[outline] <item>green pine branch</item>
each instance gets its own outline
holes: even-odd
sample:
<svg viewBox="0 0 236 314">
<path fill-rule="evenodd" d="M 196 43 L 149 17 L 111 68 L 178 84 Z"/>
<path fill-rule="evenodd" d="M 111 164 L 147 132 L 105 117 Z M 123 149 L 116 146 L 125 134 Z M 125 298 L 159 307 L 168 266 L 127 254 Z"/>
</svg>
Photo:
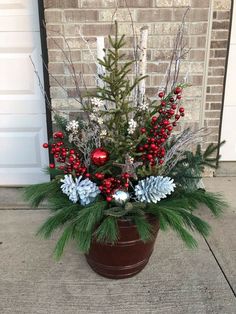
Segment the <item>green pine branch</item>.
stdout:
<svg viewBox="0 0 236 314">
<path fill-rule="evenodd" d="M 147 217 L 140 215 L 134 215 L 133 220 L 135 224 L 141 240 L 144 242 L 150 241 L 153 237 L 153 229 L 152 225 L 148 222 Z"/>
<path fill-rule="evenodd" d="M 45 200 L 51 198 L 55 195 L 60 191 L 60 187 L 57 181 L 53 180 L 54 181 L 38 184 L 33 185 L 25 187 L 24 190 L 24 198 L 30 203 L 32 207 L 37 207 Z"/>
<path fill-rule="evenodd" d="M 94 234 L 97 241 L 101 243 L 109 243 L 113 244 L 117 241 L 119 236 L 118 227 L 117 218 L 112 216 L 108 216 L 103 220 L 96 230 Z"/>
<path fill-rule="evenodd" d="M 203 173 L 206 166 L 213 168 L 216 168 L 220 157 L 216 154 L 220 146 L 224 144 L 223 142 L 219 144 L 211 144 L 203 151 L 200 144 L 198 144 L 195 152 L 189 151 L 185 151 L 182 158 L 177 162 L 174 168 L 169 171 L 168 176 L 172 177 L 176 182 L 184 188 L 190 190 L 194 190 L 198 188 L 198 184 L 201 178 Z M 175 144 L 175 139 L 173 139 L 167 144 L 167 148 Z M 168 170 L 168 164 L 172 162 L 172 159 L 166 166 Z M 212 155 L 216 155 L 216 157 L 212 157 Z M 177 157 L 173 156 L 173 159 Z"/>
</svg>

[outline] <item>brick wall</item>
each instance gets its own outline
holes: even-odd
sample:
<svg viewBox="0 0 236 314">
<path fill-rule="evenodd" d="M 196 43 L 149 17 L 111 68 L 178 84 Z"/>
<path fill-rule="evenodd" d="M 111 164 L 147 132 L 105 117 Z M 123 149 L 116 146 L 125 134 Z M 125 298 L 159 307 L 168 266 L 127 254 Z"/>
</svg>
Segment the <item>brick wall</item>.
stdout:
<svg viewBox="0 0 236 314">
<path fill-rule="evenodd" d="M 59 47 L 61 47 L 66 51 L 69 45 L 78 76 L 81 70 L 84 74 L 83 78 L 88 88 L 94 88 L 95 81 L 93 73 L 96 69 L 87 46 L 79 34 L 83 34 L 88 41 L 91 49 L 96 54 L 96 36 L 108 35 L 111 29 L 111 24 L 115 9 L 120 32 L 127 34 L 127 44 L 124 50 L 128 57 L 132 55 L 130 14 L 131 14 L 137 33 L 143 25 L 149 26 L 148 53 L 148 69 L 147 90 L 150 96 L 154 96 L 158 92 L 158 87 L 161 83 L 168 64 L 168 60 L 173 44 L 175 34 L 187 6 L 191 6 L 191 10 L 187 17 L 186 40 L 191 51 L 182 65 L 181 78 L 185 77 L 188 72 L 188 81 L 193 85 L 185 93 L 185 106 L 188 113 L 185 118 L 183 127 L 190 125 L 194 127 L 206 125 L 214 132 L 208 137 L 208 141 L 217 141 L 218 137 L 223 85 L 225 59 L 227 50 L 227 41 L 229 22 L 230 0 L 115 0 L 44 0 L 46 21 L 48 37 L 49 61 L 49 69 L 59 83 L 63 85 L 64 89 L 60 88 L 55 80 L 51 79 L 51 90 L 52 102 L 54 107 L 65 112 L 78 111 L 78 105 L 71 96 L 75 95 L 75 90 L 65 56 Z M 130 13 L 125 6 L 125 2 L 129 5 Z"/>
<path fill-rule="evenodd" d="M 226 58 L 228 51 L 228 42 L 230 22 L 230 18 L 231 0 L 214 0 L 212 8 L 212 24 L 209 50 L 208 71 L 207 83 L 206 92 L 206 100 L 204 114 L 204 123 L 211 131 L 211 135 L 208 136 L 208 142 L 217 142 L 219 135 L 219 129 L 223 102 L 222 95 L 224 87 L 224 78 L 225 74 Z"/>
</svg>

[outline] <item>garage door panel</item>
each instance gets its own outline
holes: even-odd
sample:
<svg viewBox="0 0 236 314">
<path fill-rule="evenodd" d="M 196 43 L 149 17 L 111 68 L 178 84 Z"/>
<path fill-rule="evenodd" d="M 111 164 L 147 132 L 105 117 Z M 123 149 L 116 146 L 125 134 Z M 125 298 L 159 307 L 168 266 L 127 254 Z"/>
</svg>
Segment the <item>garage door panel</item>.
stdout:
<svg viewBox="0 0 236 314">
<path fill-rule="evenodd" d="M 7 95 L 23 94 L 30 95 L 34 94 L 34 76 L 32 71 L 29 71 L 30 64 L 29 63 L 29 57 L 24 55 L 20 57 L 16 55 L 9 56 L 11 57 L 5 56 L 1 56 L 0 61 L 0 66 L 2 75 L 0 77 L 0 94 Z M 24 75 L 24 79 L 22 79 L 22 75 Z"/>
<path fill-rule="evenodd" d="M 14 32 L 10 35 L 11 41 L 5 42 L 6 34 L 0 32 L 0 67 L 1 71 L 0 82 L 0 113 L 23 113 L 45 113 L 45 109 L 44 96 L 39 85 L 38 79 L 34 72 L 34 68 L 31 59 L 32 59 L 38 73 L 41 78 L 43 77 L 42 68 L 40 37 L 38 33 L 21 33 L 20 40 L 14 43 L 14 38 L 18 38 L 18 33 Z M 2 47 L 5 47 L 3 51 Z M 41 80 L 41 81 L 43 85 L 43 80 Z"/>
<path fill-rule="evenodd" d="M 2 145 L 2 149 L 4 152 L 4 158 L 0 153 L 0 167 L 12 168 L 33 167 L 41 167 L 41 161 L 38 154 L 35 148 L 37 144 L 40 145 L 39 138 L 38 134 L 31 131 L 31 130 L 24 132 L 21 130 L 17 132 L 12 129 L 12 132 L 2 136 L 0 135 Z M 25 154 L 28 154 L 27 159 L 25 158 Z"/>
<path fill-rule="evenodd" d="M 235 125 L 234 118 L 236 115 L 236 106 L 231 105 L 233 106 L 230 106 L 224 107 L 223 117 L 223 121 L 224 123 L 222 128 L 221 137 L 221 141 L 226 140 L 226 143 L 222 146 L 220 150 L 220 154 L 222 155 L 221 160 L 222 161 L 236 161 L 236 128 L 231 126 Z"/>
<path fill-rule="evenodd" d="M 37 2 L 36 0 L 1 0 L 0 7 L 0 31 L 8 31 L 6 32 L 15 31 L 39 31 L 38 13 Z"/>
<path fill-rule="evenodd" d="M 49 181 L 49 177 L 44 174 L 42 170 L 44 168 L 48 165 L 48 159 L 47 152 L 42 147 L 43 142 L 47 141 L 45 133 L 46 126 L 45 117 L 44 115 L 18 115 L 17 119 L 11 115 L 0 115 L 0 141 L 1 145 L 0 164 L 0 185 L 10 185 L 20 184 L 20 180 L 22 180 L 21 184 L 25 184 Z M 30 179 L 30 172 L 33 176 L 28 183 L 26 181 L 25 175 Z M 11 180 L 8 176 L 7 173 L 12 173 Z M 35 177 L 38 172 L 39 178 Z"/>
<path fill-rule="evenodd" d="M 13 169 L 5 168 L 1 169 L 1 173 L 0 171 L 1 176 L 5 178 L 4 181 L 1 177 L 0 181 L 0 185 L 7 186 L 23 186 L 38 183 L 42 183 L 50 180 L 49 176 L 46 176 L 43 169 L 35 168 L 30 168 L 26 167 L 28 168 L 18 168 L 16 173 L 16 169 L 12 168 Z"/>
</svg>

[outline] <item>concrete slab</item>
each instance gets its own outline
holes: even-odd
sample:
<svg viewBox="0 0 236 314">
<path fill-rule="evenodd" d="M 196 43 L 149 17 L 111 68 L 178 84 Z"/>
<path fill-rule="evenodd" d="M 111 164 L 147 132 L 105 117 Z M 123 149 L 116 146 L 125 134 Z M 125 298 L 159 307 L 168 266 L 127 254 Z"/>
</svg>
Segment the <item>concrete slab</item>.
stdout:
<svg viewBox="0 0 236 314">
<path fill-rule="evenodd" d="M 206 187 L 209 191 L 220 192 L 224 195 L 228 202 L 230 206 L 226 209 L 224 213 L 220 219 L 215 219 L 207 212 L 202 216 L 209 221 L 212 227 L 212 232 L 209 238 L 207 239 L 217 259 L 222 267 L 234 290 L 236 293 L 236 177 L 217 177 L 215 178 L 205 178 L 204 181 Z M 235 311 L 236 314 L 236 308 Z"/>
<path fill-rule="evenodd" d="M 215 172 L 215 174 L 218 178 L 218 176 L 223 177 L 235 177 L 236 175 L 236 162 L 234 161 L 221 161 L 220 160 L 218 169 Z"/>
<path fill-rule="evenodd" d="M 119 314 L 123 313 L 136 314 L 154 313 L 159 314 L 236 314 L 236 301 L 227 283 L 204 241 L 200 239 L 199 250 L 191 251 L 183 247 L 182 243 L 171 233 L 165 234 L 159 234 L 154 253 L 149 264 L 141 273 L 134 278 L 116 281 L 103 278 L 95 274 L 86 263 L 82 254 L 78 253 L 72 243 L 61 261 L 56 263 L 51 257 L 55 239 L 45 241 L 35 238 L 34 234 L 39 225 L 48 214 L 46 210 L 23 210 L 19 211 L 1 210 L 0 215 L 0 274 L 0 314 L 7 314 L 105 314 Z"/>
<path fill-rule="evenodd" d="M 23 188 L 17 187 L 0 187 L 0 209 L 30 209 L 30 207 L 29 203 L 24 200 L 23 193 Z M 45 202 L 40 205 L 40 209 L 46 208 L 47 206 L 46 202 Z"/>
</svg>

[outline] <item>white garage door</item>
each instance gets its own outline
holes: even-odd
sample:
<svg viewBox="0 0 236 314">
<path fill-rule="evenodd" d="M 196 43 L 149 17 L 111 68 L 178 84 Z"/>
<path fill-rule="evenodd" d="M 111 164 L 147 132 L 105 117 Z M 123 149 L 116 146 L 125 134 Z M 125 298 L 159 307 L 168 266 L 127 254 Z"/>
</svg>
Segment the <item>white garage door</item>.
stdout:
<svg viewBox="0 0 236 314">
<path fill-rule="evenodd" d="M 4 186 L 15 185 L 15 186 L 48 181 L 49 177 L 42 172 L 42 168 L 48 165 L 48 154 L 46 150 L 42 148 L 42 143 L 47 142 L 47 132 L 45 106 L 44 98 L 40 90 L 29 56 L 33 56 L 32 57 L 42 79 L 43 78 L 41 56 L 41 48 L 39 26 L 38 9 L 36 0 L 0 0 L 0 185 Z"/>
<path fill-rule="evenodd" d="M 222 146 L 220 152 L 222 156 L 221 161 L 236 161 L 236 127 L 235 125 L 236 107 L 235 91 L 236 85 L 236 70 L 235 72 L 236 66 L 236 7 L 234 7 L 232 24 L 232 28 L 230 46 L 228 64 L 227 73 L 224 105 L 223 114 L 222 127 L 221 140 L 226 140 L 226 144 Z"/>
</svg>

